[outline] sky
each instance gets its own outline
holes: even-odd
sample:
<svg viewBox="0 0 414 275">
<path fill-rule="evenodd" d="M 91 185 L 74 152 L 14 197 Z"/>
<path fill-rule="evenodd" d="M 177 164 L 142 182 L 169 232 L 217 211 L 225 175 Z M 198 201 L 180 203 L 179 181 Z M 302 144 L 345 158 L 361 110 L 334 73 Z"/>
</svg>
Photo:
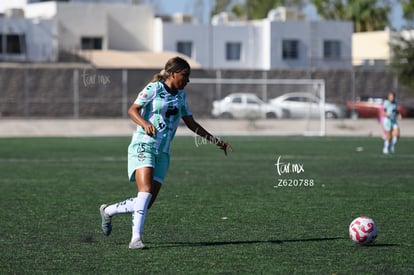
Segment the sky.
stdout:
<svg viewBox="0 0 414 275">
<path fill-rule="evenodd" d="M 143 0 L 140 2 L 144 2 L 148 4 L 153 4 L 155 8 L 157 14 L 169 14 L 180 13 L 189 14 L 193 15 L 198 18 L 201 23 L 208 23 L 209 19 L 209 15 L 212 8 L 213 8 L 214 2 L 213 0 Z M 404 21 L 402 17 L 402 10 L 400 5 L 396 4 L 397 0 L 393 0 L 395 4 L 393 5 L 393 9 L 390 17 L 392 28 L 399 30 L 404 25 Z M 15 5 L 20 6 L 26 2 L 26 0 L 0 0 L 0 12 L 4 11 L 4 8 L 11 5 Z M 318 19 L 318 17 L 315 8 L 312 6 L 308 5 L 305 11 L 309 19 L 314 20 Z M 196 7 L 195 3 L 199 3 L 199 9 L 194 8 Z M 241 2 L 244 0 L 233 0 Z M 130 0 L 133 2 L 135 0 Z"/>
</svg>

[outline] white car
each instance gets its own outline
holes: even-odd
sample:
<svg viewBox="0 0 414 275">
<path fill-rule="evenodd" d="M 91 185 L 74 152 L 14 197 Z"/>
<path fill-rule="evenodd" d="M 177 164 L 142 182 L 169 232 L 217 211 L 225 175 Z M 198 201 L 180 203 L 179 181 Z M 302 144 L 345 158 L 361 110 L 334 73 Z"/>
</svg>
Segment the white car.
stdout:
<svg viewBox="0 0 414 275">
<path fill-rule="evenodd" d="M 255 94 L 247 93 L 235 93 L 227 96 L 221 100 L 217 100 L 213 102 L 212 115 L 217 118 L 225 118 L 248 119 L 271 118 L 277 118 L 280 114 L 277 108 L 263 101 L 257 96 Z"/>
<path fill-rule="evenodd" d="M 276 98 L 269 100 L 270 104 L 282 110 L 283 116 L 285 118 L 316 118 L 320 117 L 320 106 L 321 100 L 316 96 L 312 94 L 308 93 L 287 93 Z M 324 113 L 326 118 L 341 118 L 345 116 L 345 110 L 338 105 L 330 103 L 325 102 L 324 107 Z"/>
</svg>

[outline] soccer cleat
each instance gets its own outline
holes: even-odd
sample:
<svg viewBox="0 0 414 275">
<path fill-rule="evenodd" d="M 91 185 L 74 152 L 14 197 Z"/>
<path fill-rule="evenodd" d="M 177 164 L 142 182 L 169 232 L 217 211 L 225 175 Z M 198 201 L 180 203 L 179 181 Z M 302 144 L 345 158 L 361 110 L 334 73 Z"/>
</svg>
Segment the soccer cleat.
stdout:
<svg viewBox="0 0 414 275">
<path fill-rule="evenodd" d="M 387 148 L 384 148 L 383 150 L 383 154 L 388 154 L 389 152 Z"/>
<path fill-rule="evenodd" d="M 129 244 L 129 248 L 132 249 L 142 249 L 146 248 L 146 247 L 142 241 L 141 239 L 137 238 L 133 240 L 132 239 L 130 243 Z"/>
<path fill-rule="evenodd" d="M 395 154 L 395 148 L 393 145 L 390 150 L 392 154 Z"/>
<path fill-rule="evenodd" d="M 105 204 L 102 204 L 100 207 L 100 212 L 102 220 L 102 231 L 105 236 L 109 236 L 112 230 L 111 220 L 111 216 L 110 216 L 104 212 L 105 208 L 109 205 Z"/>
</svg>

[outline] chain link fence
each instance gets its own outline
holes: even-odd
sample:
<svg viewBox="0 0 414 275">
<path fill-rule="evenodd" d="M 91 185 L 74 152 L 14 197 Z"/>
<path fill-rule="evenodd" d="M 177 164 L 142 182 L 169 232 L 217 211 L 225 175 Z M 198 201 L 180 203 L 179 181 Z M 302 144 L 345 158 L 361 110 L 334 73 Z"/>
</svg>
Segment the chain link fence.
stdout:
<svg viewBox="0 0 414 275">
<path fill-rule="evenodd" d="M 51 118 L 58 117 L 77 118 L 126 117 L 128 108 L 135 99 L 138 92 L 150 81 L 156 70 L 136 69 L 96 69 L 91 67 L 57 66 L 44 66 L 36 67 L 32 65 L 19 67 L 0 67 L 0 114 L 4 117 L 40 117 Z M 204 78 L 215 79 L 221 78 L 230 79 L 321 79 L 325 81 L 325 89 L 326 101 L 344 105 L 349 100 L 361 95 L 384 97 L 391 90 L 397 91 L 400 102 L 408 101 L 412 102 L 414 97 L 407 92 L 398 88 L 398 79 L 385 69 L 379 70 L 358 69 L 348 70 L 309 69 L 305 70 L 294 69 L 288 70 L 253 71 L 249 70 L 193 70 L 191 76 L 190 83 L 186 88 L 189 104 L 195 116 L 206 118 L 210 116 L 213 101 L 235 92 L 239 93 L 243 92 L 254 93 L 265 100 L 275 97 L 287 92 L 295 92 L 295 86 L 286 86 L 282 87 L 264 84 L 249 84 L 237 85 L 214 83 L 198 83 L 196 79 Z"/>
</svg>

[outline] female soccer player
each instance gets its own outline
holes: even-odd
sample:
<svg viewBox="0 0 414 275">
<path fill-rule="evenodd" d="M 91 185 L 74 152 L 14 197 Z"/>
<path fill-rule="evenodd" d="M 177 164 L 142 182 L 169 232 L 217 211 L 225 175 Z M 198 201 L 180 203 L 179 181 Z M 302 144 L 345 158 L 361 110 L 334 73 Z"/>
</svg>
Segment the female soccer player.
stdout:
<svg viewBox="0 0 414 275">
<path fill-rule="evenodd" d="M 400 134 L 399 126 L 397 120 L 401 118 L 401 114 L 398 113 L 398 106 L 396 101 L 394 92 L 389 92 L 388 95 L 387 100 L 384 101 L 382 112 L 384 117 L 383 122 L 383 126 L 386 133 L 384 141 L 383 153 L 388 154 L 390 150 L 392 154 L 395 153 L 395 146 L 399 138 Z"/>
<path fill-rule="evenodd" d="M 227 150 L 233 151 L 230 144 L 213 136 L 195 121 L 187 104 L 186 95 L 183 90 L 189 81 L 191 69 L 187 61 L 179 57 L 175 57 L 168 60 L 163 70 L 154 76 L 153 80 L 139 93 L 137 98 L 128 111 L 128 115 L 137 125 L 137 129 L 133 134 L 131 142 L 128 148 L 128 175 L 131 182 L 136 182 L 138 190 L 138 196 L 121 202 L 109 205 L 105 204 L 100 206 L 100 212 L 102 219 L 102 231 L 107 237 L 112 231 L 111 217 L 117 214 L 132 213 L 132 237 L 128 247 L 132 249 L 141 249 L 145 247 L 142 238 L 144 223 L 147 211 L 154 202 L 162 185 L 169 166 L 170 158 L 169 154 L 170 144 L 174 136 L 181 117 L 188 128 L 200 136 L 215 144 L 227 154 Z"/>
</svg>

